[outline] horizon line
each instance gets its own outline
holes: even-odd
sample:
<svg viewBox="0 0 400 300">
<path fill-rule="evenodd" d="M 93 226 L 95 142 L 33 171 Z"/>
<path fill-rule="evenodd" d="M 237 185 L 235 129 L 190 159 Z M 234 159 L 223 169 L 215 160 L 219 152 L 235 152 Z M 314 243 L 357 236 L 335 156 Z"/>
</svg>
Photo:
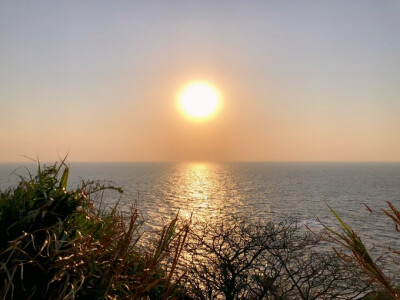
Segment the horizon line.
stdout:
<svg viewBox="0 0 400 300">
<path fill-rule="evenodd" d="M 76 160 L 66 160 L 66 163 L 400 163 L 400 160 L 126 160 L 120 161 L 108 160 L 98 161 Z M 36 163 L 35 161 L 29 160 L 25 161 L 22 160 L 18 161 L 0 161 L 0 164 L 5 164 Z M 60 162 L 60 160 L 44 160 L 39 163 L 53 163 Z"/>
</svg>

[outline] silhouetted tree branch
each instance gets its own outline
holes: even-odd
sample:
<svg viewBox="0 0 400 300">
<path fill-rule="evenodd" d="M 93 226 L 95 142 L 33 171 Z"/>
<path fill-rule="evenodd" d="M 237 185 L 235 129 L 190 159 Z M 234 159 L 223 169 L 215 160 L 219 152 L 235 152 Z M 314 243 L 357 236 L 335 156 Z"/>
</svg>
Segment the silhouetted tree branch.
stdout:
<svg viewBox="0 0 400 300">
<path fill-rule="evenodd" d="M 238 218 L 234 218 L 216 225 L 193 225 L 184 261 L 187 269 L 187 294 L 194 299 L 336 299 L 340 297 L 357 297 L 369 289 L 370 285 L 351 265 L 338 259 L 335 254 L 320 251 L 320 239 L 314 235 L 301 229 L 292 221 L 261 223 L 256 223 Z"/>
</svg>

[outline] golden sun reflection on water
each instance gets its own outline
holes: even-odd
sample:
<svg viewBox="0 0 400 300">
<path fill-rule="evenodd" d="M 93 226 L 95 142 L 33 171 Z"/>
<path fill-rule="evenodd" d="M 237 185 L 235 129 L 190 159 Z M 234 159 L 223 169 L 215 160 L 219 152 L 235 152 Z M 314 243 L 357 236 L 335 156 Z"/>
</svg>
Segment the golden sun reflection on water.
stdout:
<svg viewBox="0 0 400 300">
<path fill-rule="evenodd" d="M 170 194 L 173 198 L 173 206 L 179 206 L 181 217 L 188 218 L 192 215 L 194 220 L 203 221 L 208 221 L 217 218 L 219 219 L 236 212 L 236 206 L 232 203 L 237 203 L 241 200 L 237 191 L 237 185 L 226 172 L 227 169 L 216 163 L 190 163 L 182 165 L 177 171 L 179 173 L 174 176 L 174 184 L 170 185 L 171 189 Z"/>
</svg>

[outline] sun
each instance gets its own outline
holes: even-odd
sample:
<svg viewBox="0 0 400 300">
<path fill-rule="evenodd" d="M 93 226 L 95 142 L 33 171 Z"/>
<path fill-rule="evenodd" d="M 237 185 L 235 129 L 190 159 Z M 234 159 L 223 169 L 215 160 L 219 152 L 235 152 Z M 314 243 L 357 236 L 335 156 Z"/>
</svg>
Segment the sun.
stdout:
<svg viewBox="0 0 400 300">
<path fill-rule="evenodd" d="M 218 90 L 210 84 L 206 82 L 193 82 L 184 87 L 178 96 L 178 104 L 181 110 L 185 115 L 194 120 L 205 120 L 211 118 L 219 110 L 220 104 L 220 96 Z"/>
</svg>

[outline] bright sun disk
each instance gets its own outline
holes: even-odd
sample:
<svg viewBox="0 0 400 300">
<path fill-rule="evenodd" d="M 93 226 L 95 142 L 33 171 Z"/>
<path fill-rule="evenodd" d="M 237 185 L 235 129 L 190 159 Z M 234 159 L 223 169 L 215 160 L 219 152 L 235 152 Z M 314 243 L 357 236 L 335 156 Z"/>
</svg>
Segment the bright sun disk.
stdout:
<svg viewBox="0 0 400 300">
<path fill-rule="evenodd" d="M 179 105 L 182 111 L 188 116 L 192 118 L 197 120 L 206 119 L 210 117 L 216 113 L 220 105 L 220 98 L 217 90 L 207 83 L 201 82 L 196 82 L 189 85 L 183 89 L 179 96 Z"/>
</svg>

